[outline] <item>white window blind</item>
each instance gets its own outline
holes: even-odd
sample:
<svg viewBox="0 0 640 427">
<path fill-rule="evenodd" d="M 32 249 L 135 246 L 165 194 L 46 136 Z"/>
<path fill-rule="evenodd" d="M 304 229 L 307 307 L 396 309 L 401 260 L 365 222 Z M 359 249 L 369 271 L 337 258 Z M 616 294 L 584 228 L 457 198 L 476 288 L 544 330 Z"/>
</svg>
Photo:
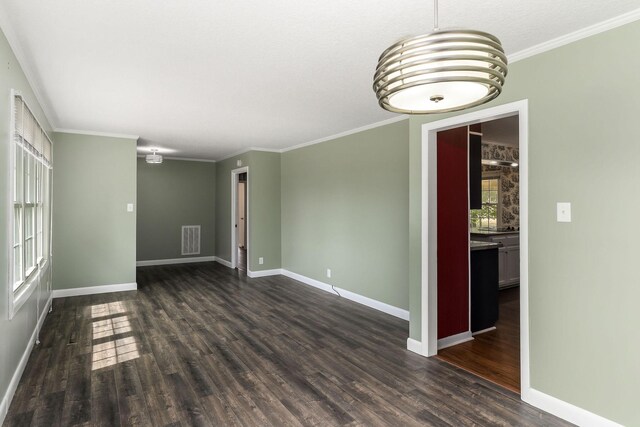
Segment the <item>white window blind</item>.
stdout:
<svg viewBox="0 0 640 427">
<path fill-rule="evenodd" d="M 28 297 L 39 279 L 40 272 L 48 260 L 50 251 L 51 194 L 52 142 L 44 131 L 20 94 L 14 91 L 11 98 L 12 128 L 12 150 L 10 170 L 12 171 L 12 193 L 13 207 L 11 221 L 13 239 L 10 260 L 11 282 L 9 299 L 11 317 Z"/>
</svg>

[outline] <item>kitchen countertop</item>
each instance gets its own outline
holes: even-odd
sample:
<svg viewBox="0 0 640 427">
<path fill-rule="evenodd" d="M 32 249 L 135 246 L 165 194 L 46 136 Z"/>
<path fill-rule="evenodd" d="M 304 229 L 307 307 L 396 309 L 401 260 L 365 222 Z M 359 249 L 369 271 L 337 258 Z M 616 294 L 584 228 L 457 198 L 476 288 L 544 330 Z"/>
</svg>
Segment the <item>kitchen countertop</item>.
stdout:
<svg viewBox="0 0 640 427">
<path fill-rule="evenodd" d="M 471 229 L 470 234 L 472 235 L 476 234 L 477 235 L 489 236 L 502 235 L 515 234 L 519 234 L 519 231 L 511 230 L 513 231 L 502 231 L 483 229 Z"/>
<path fill-rule="evenodd" d="M 470 250 L 473 251 L 484 250 L 493 249 L 497 249 L 503 245 L 500 243 L 486 242 L 470 240 Z"/>
</svg>

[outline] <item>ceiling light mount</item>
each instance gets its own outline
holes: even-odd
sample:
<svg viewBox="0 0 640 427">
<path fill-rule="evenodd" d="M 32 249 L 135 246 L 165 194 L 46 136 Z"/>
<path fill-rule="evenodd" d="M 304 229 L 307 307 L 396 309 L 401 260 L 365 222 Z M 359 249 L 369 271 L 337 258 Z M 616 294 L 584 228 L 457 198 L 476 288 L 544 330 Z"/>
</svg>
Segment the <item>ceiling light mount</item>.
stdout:
<svg viewBox="0 0 640 427">
<path fill-rule="evenodd" d="M 432 33 L 411 37 L 397 42 L 381 54 L 374 77 L 373 87 L 380 106 L 386 110 L 399 113 L 418 114 L 451 112 L 473 107 L 487 102 L 500 95 L 507 73 L 507 59 L 499 39 L 493 35 L 480 31 L 464 29 L 438 30 L 438 2 L 434 0 L 434 29 Z"/>
<path fill-rule="evenodd" d="M 152 154 L 147 154 L 145 158 L 146 162 L 146 163 L 153 164 L 160 164 L 164 161 L 162 155 L 158 154 L 157 154 L 159 150 L 157 148 L 153 148 L 150 150 Z"/>
</svg>

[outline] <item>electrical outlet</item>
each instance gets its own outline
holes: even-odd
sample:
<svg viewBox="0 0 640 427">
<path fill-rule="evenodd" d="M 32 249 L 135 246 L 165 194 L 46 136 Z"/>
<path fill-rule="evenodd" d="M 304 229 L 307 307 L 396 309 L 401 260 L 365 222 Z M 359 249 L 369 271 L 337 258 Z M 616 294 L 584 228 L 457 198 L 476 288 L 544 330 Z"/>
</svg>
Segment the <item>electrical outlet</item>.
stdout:
<svg viewBox="0 0 640 427">
<path fill-rule="evenodd" d="M 264 264 L 264 259 L 263 257 L 259 257 L 259 261 L 258 259 L 260 265 Z"/>
<path fill-rule="evenodd" d="M 134 210 L 134 204 L 132 203 L 128 203 L 127 206 L 127 212 L 133 212 Z"/>
<path fill-rule="evenodd" d="M 331 270 L 332 269 L 327 269 L 326 272 L 327 278 L 331 278 L 332 273 Z"/>
</svg>

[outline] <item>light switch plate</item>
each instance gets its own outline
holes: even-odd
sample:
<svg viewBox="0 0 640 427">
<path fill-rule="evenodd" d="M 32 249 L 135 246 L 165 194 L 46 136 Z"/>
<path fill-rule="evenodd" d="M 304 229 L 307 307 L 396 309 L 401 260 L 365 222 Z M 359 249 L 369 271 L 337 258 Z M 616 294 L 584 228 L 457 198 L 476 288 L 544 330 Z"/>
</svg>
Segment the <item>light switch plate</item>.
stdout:
<svg viewBox="0 0 640 427">
<path fill-rule="evenodd" d="M 557 222 L 571 222 L 571 203 L 567 202 L 558 202 L 557 205 Z"/>
<path fill-rule="evenodd" d="M 133 212 L 134 210 L 134 204 L 132 203 L 128 203 L 127 206 L 127 212 Z"/>
</svg>

